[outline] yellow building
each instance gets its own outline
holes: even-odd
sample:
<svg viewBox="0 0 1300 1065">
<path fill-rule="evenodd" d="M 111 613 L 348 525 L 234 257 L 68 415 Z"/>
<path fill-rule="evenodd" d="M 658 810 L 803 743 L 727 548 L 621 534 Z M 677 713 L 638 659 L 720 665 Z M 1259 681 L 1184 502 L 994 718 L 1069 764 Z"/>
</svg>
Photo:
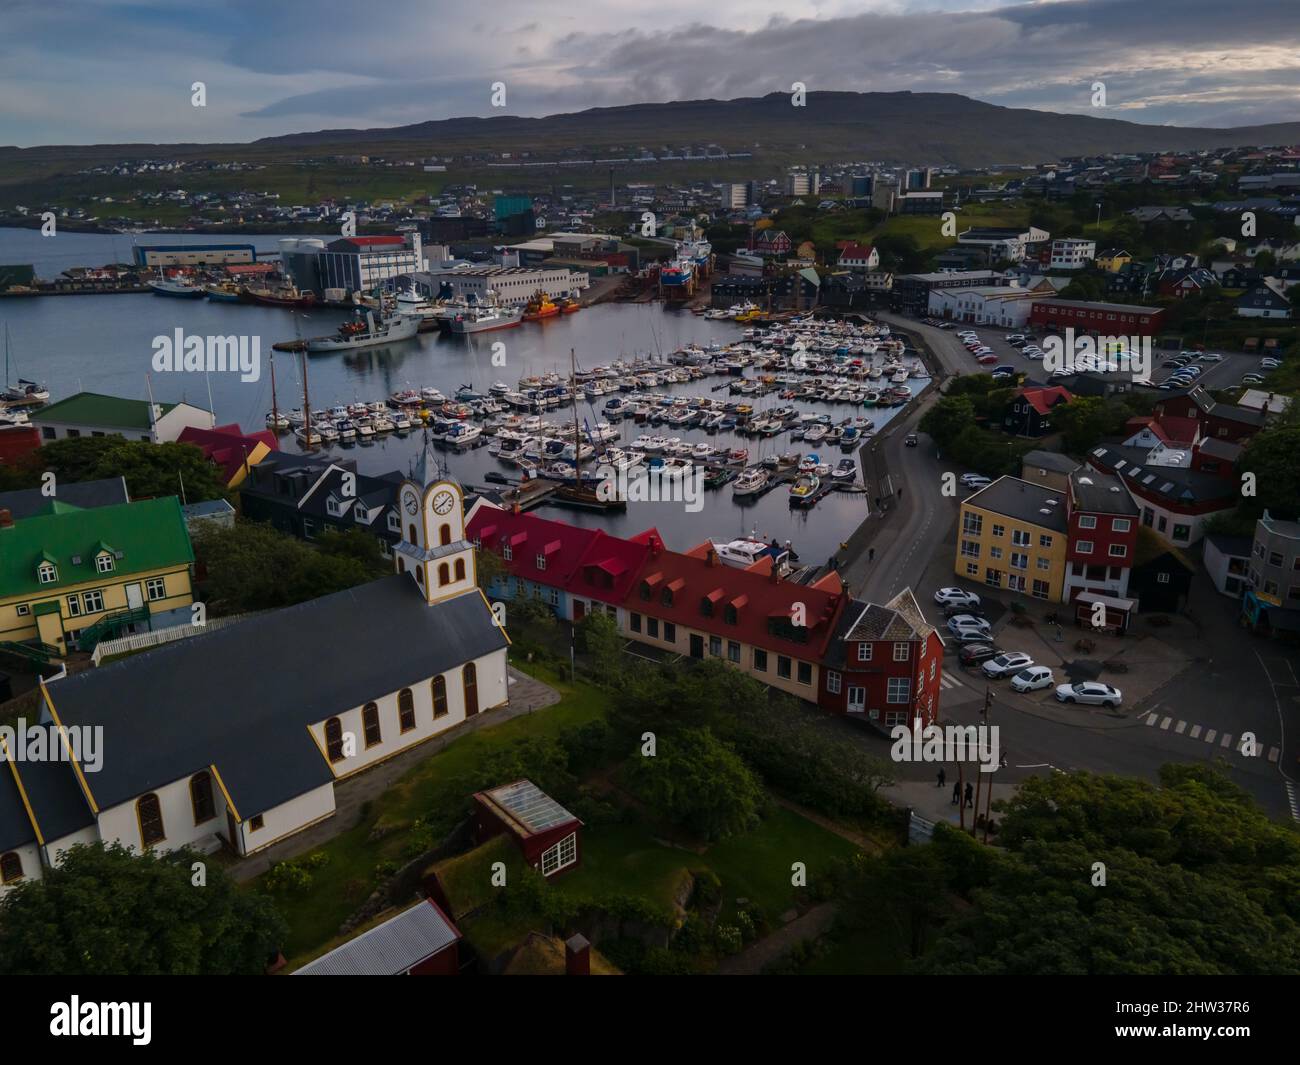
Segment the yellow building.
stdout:
<svg viewBox="0 0 1300 1065">
<path fill-rule="evenodd" d="M 0 648 L 13 655 L 63 657 L 74 645 L 88 651 L 102 639 L 190 621 L 192 548 L 179 501 L 173 497 L 83 509 L 53 500 L 45 512 L 15 521 L 0 513 Z M 43 644 L 31 654 L 12 644 Z"/>
<path fill-rule="evenodd" d="M 962 502 L 954 569 L 957 576 L 995 588 L 1001 588 L 1051 602 L 1063 601 L 1067 554 L 1066 492 L 1005 475 Z"/>
<path fill-rule="evenodd" d="M 1121 249 L 1107 249 L 1099 252 L 1094 261 L 1098 269 L 1117 274 L 1123 266 L 1132 262 L 1133 258 L 1129 253 Z"/>
</svg>

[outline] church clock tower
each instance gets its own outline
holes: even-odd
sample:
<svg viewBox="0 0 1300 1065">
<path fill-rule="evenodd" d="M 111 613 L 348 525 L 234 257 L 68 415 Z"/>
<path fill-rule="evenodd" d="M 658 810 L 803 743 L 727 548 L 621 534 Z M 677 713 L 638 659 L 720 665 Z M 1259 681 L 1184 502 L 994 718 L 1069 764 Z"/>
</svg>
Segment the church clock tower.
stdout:
<svg viewBox="0 0 1300 1065">
<path fill-rule="evenodd" d="M 428 603 L 433 604 L 476 589 L 475 553 L 472 543 L 465 539 L 464 493 L 460 485 L 442 470 L 426 435 L 422 454 L 408 478 L 403 481 L 398 498 L 403 538 L 394 548 L 395 564 L 399 572 L 408 572 L 420 588 Z"/>
</svg>

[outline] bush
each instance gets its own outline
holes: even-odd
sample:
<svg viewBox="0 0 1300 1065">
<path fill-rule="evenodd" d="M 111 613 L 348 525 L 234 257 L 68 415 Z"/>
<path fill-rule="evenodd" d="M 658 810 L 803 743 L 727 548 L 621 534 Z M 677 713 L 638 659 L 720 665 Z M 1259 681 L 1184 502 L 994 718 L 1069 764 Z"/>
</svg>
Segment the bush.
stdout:
<svg viewBox="0 0 1300 1065">
<path fill-rule="evenodd" d="M 311 873 L 300 864 L 294 861 L 284 861 L 275 864 L 263 877 L 263 886 L 269 893 L 279 895 L 304 895 L 311 888 L 313 881 Z"/>
</svg>

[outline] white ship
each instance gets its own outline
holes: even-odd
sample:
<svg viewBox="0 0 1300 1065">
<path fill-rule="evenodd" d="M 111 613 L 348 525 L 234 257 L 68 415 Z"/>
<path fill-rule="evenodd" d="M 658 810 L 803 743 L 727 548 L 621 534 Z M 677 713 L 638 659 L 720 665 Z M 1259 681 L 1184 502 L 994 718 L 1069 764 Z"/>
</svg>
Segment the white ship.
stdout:
<svg viewBox="0 0 1300 1065">
<path fill-rule="evenodd" d="M 513 327 L 520 324 L 523 314 L 523 309 L 518 307 L 512 308 L 493 306 L 469 307 L 450 318 L 450 328 L 453 333 L 467 334 Z"/>
<path fill-rule="evenodd" d="M 358 317 L 342 324 L 334 336 L 313 338 L 306 341 L 306 351 L 314 353 L 351 350 L 381 345 L 411 339 L 417 334 L 421 319 L 414 316 L 401 315 L 377 321 L 373 311 L 367 311 L 364 318 Z"/>
</svg>

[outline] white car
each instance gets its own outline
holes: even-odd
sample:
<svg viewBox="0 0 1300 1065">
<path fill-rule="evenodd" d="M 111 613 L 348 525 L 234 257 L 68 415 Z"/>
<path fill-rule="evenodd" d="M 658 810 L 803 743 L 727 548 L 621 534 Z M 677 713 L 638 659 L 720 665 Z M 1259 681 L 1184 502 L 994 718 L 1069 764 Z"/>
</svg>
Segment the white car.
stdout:
<svg viewBox="0 0 1300 1065">
<path fill-rule="evenodd" d="M 952 635 L 960 637 L 964 634 L 973 633 L 982 633 L 987 640 L 991 635 L 991 626 L 987 620 L 968 614 L 961 614 L 949 619 L 947 623 L 947 628 Z"/>
<path fill-rule="evenodd" d="M 1219 362 L 1223 361 L 1223 355 L 1216 353 L 1204 353 L 1199 357 L 1200 361 L 1211 362 Z"/>
<path fill-rule="evenodd" d="M 1264 383 L 1264 379 L 1260 374 L 1254 373 L 1248 373 L 1241 378 L 1241 384 L 1246 385 L 1256 385 Z"/>
<path fill-rule="evenodd" d="M 1260 362 L 1260 368 L 1264 370 L 1271 370 L 1279 368 L 1281 364 L 1279 360 L 1272 358 L 1263 358 Z"/>
<path fill-rule="evenodd" d="M 960 478 L 960 483 L 965 487 L 981 487 L 991 483 L 988 477 L 973 473 L 965 473 Z"/>
<path fill-rule="evenodd" d="M 955 587 L 942 587 L 934 593 L 934 603 L 945 606 L 952 605 L 971 607 L 979 607 L 981 600 L 977 594 Z"/>
<path fill-rule="evenodd" d="M 991 678 L 997 678 L 1020 672 L 1033 664 L 1032 658 L 1028 654 L 1021 652 L 1008 652 L 985 661 L 981 668 L 985 676 Z"/>
<path fill-rule="evenodd" d="M 1054 682 L 1053 672 L 1050 668 L 1043 666 L 1032 666 L 1018 672 L 1011 680 L 1010 685 L 1012 689 L 1018 692 L 1027 692 L 1052 686 Z"/>
<path fill-rule="evenodd" d="M 1099 705 L 1110 708 L 1119 707 L 1122 702 L 1122 692 L 1114 687 L 1095 681 L 1087 681 L 1057 686 L 1055 694 L 1057 700 L 1063 703 L 1077 703 L 1091 705 Z"/>
</svg>

